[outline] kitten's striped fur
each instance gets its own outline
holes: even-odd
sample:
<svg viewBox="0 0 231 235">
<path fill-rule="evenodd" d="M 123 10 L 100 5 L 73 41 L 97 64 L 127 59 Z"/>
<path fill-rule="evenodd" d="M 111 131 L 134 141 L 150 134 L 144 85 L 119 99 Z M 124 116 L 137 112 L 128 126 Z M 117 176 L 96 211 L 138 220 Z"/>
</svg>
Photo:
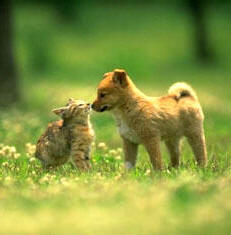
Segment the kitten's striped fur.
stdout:
<svg viewBox="0 0 231 235">
<path fill-rule="evenodd" d="M 57 109 L 53 110 L 54 113 L 60 116 L 62 120 L 50 123 L 44 134 L 40 138 L 37 143 L 35 156 L 40 159 L 44 167 L 57 166 L 65 163 L 71 158 L 74 164 L 81 170 L 86 170 L 90 168 L 90 157 L 91 145 L 93 141 L 94 137 L 94 132 L 91 125 L 90 120 L 89 114 L 90 110 L 90 104 L 88 104 L 83 101 L 70 99 L 67 106 Z"/>
</svg>

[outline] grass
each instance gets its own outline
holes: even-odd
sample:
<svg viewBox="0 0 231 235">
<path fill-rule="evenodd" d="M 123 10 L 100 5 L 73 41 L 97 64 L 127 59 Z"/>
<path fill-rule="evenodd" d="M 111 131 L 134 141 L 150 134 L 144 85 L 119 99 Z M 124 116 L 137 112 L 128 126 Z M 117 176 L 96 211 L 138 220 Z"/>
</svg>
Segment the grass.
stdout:
<svg viewBox="0 0 231 235">
<path fill-rule="evenodd" d="M 231 157 L 230 88 L 230 48 L 228 28 L 229 22 L 227 11 L 223 7 L 209 10 L 209 26 L 211 37 L 216 52 L 216 64 L 209 66 L 202 66 L 197 64 L 193 55 L 192 31 L 188 17 L 183 8 L 168 6 L 111 7 L 107 6 L 82 7 L 80 17 L 68 25 L 62 23 L 52 8 L 29 6 L 18 6 L 15 10 L 15 43 L 22 85 L 22 101 L 16 107 L 0 111 L 0 197 L 0 234 L 9 234 L 129 234 L 230 234 L 231 206 L 230 202 L 231 190 L 231 174 L 230 161 Z M 190 149 L 185 141 L 182 151 L 182 163 L 179 169 L 167 169 L 169 159 L 166 149 L 162 145 L 162 150 L 166 168 L 162 173 L 154 172 L 149 163 L 147 154 L 141 146 L 137 167 L 129 173 L 123 169 L 123 155 L 121 151 L 121 142 L 111 115 L 107 113 L 101 114 L 92 113 L 92 121 L 96 134 L 96 141 L 92 156 L 93 169 L 88 173 L 80 173 L 67 164 L 55 170 L 44 172 L 39 162 L 33 157 L 34 145 L 49 121 L 57 119 L 49 110 L 64 104 L 69 97 L 81 98 L 90 101 L 94 99 L 97 85 L 103 73 L 120 66 L 126 69 L 139 87 L 146 93 L 153 96 L 164 94 L 172 83 L 183 80 L 193 85 L 197 92 L 203 107 L 206 119 L 205 125 L 209 162 L 207 169 L 199 169 L 195 163 Z M 136 18 L 143 12 L 142 17 Z"/>
</svg>

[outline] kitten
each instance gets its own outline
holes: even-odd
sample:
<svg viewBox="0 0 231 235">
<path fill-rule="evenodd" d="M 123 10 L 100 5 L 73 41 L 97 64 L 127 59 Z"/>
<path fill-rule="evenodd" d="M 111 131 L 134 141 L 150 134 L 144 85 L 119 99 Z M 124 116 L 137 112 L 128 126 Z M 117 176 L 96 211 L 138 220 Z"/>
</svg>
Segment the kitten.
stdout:
<svg viewBox="0 0 231 235">
<path fill-rule="evenodd" d="M 94 132 L 91 125 L 90 120 L 90 115 L 91 105 L 82 101 L 78 100 L 70 99 L 68 103 L 65 107 L 58 108 L 53 110 L 54 113 L 62 118 L 62 120 L 56 121 L 49 124 L 44 134 L 40 138 L 37 143 L 35 156 L 40 159 L 44 167 L 57 166 L 65 163 L 71 158 L 74 164 L 81 170 L 86 170 L 91 168 L 90 161 L 90 157 L 91 145 L 93 141 L 94 137 Z"/>
</svg>

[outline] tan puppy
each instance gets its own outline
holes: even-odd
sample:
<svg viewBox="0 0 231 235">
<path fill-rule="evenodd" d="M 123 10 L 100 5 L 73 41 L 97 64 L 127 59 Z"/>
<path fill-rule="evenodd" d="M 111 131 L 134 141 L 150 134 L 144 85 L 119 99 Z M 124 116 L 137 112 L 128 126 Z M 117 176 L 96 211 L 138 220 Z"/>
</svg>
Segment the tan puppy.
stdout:
<svg viewBox="0 0 231 235">
<path fill-rule="evenodd" d="M 198 165 L 202 166 L 206 166 L 207 161 L 207 157 L 203 124 L 204 116 L 196 95 L 192 88 L 188 85 L 184 83 L 177 83 L 172 85 L 169 90 L 168 95 L 160 97 L 149 97 L 140 92 L 136 87 L 124 70 L 117 69 L 112 72 L 106 73 L 103 78 L 98 87 L 98 95 L 92 106 L 95 111 L 102 112 L 108 110 L 112 112 L 115 117 L 119 131 L 124 143 L 125 165 L 128 168 L 134 167 L 136 162 L 138 146 L 140 144 L 144 145 L 150 157 L 151 162 L 154 168 L 159 170 L 163 168 L 160 147 L 160 141 L 164 140 L 170 153 L 172 166 L 179 167 L 180 149 L 180 141 L 183 136 L 186 136 L 191 146 L 196 158 Z"/>
</svg>

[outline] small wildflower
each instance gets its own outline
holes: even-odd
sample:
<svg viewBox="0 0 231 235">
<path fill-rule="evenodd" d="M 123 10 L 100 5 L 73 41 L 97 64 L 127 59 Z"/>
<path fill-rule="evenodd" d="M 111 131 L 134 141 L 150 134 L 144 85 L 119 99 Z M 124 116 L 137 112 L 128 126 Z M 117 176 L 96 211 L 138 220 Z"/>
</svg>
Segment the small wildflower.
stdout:
<svg viewBox="0 0 231 235">
<path fill-rule="evenodd" d="M 31 161 L 31 163 L 35 161 L 36 160 L 35 157 L 31 157 L 29 160 L 30 163 Z"/>
<path fill-rule="evenodd" d="M 13 159 L 17 159 L 22 155 L 20 153 L 15 153 L 13 157 L 15 158 Z"/>
<path fill-rule="evenodd" d="M 151 171 L 150 169 L 147 169 L 145 173 L 145 175 L 150 175 Z"/>
<path fill-rule="evenodd" d="M 4 167 L 8 167 L 9 165 L 9 163 L 7 162 L 3 162 L 2 165 Z"/>
<path fill-rule="evenodd" d="M 16 149 L 13 145 L 13 147 L 10 147 L 10 152 L 12 153 L 16 153 Z"/>
<path fill-rule="evenodd" d="M 39 182 L 42 183 L 48 183 L 49 182 L 49 178 L 48 175 L 46 175 L 40 179 Z"/>
<path fill-rule="evenodd" d="M 5 179 L 6 182 L 11 182 L 12 180 L 13 179 L 9 176 L 8 175 Z"/>
<path fill-rule="evenodd" d="M 98 144 L 98 148 L 102 150 L 106 150 L 107 148 L 106 144 L 103 142 L 102 142 Z"/>
<path fill-rule="evenodd" d="M 26 180 L 27 183 L 32 184 L 33 182 L 33 181 L 29 176 Z"/>
<path fill-rule="evenodd" d="M 27 155 L 29 158 L 34 156 L 34 154 L 36 150 L 36 146 L 30 143 L 27 143 L 26 146 L 26 151 Z"/>
<path fill-rule="evenodd" d="M 62 183 L 68 180 L 64 177 L 60 179 L 61 184 Z"/>
<path fill-rule="evenodd" d="M 113 156 L 115 156 L 117 153 L 117 151 L 113 149 L 109 151 L 109 154 Z"/>
<path fill-rule="evenodd" d="M 121 156 L 119 155 L 118 155 L 114 158 L 117 160 L 121 160 Z"/>
<path fill-rule="evenodd" d="M 18 154 L 16 148 L 14 146 L 10 146 L 1 144 L 0 147 L 0 155 L 1 157 L 5 157 L 9 159 L 16 159 L 20 157 L 20 156 L 19 152 Z"/>
</svg>

